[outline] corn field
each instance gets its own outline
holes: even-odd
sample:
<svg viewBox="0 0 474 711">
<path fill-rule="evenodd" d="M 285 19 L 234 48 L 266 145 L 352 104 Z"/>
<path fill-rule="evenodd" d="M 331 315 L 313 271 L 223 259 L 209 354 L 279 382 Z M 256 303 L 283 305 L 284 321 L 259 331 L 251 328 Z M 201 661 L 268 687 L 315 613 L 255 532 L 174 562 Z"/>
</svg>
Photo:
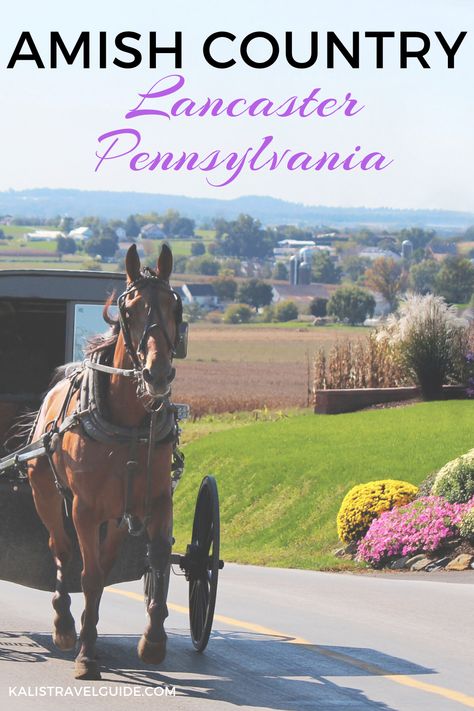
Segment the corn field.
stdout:
<svg viewBox="0 0 474 711">
<path fill-rule="evenodd" d="M 338 342 L 327 352 L 321 349 L 316 353 L 313 366 L 314 370 L 314 376 L 313 389 L 342 389 L 388 387 L 404 386 L 413 384 L 403 370 L 395 355 L 394 350 L 387 341 L 378 339 L 376 332 L 371 332 L 366 339 L 354 341 L 348 339 Z"/>
</svg>

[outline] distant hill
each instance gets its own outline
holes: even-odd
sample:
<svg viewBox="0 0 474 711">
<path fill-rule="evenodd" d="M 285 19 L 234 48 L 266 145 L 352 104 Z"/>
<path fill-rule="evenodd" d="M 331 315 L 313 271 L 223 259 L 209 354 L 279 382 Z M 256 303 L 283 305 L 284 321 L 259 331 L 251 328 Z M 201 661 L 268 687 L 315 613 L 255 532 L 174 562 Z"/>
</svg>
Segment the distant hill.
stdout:
<svg viewBox="0 0 474 711">
<path fill-rule="evenodd" d="M 441 210 L 413 210 L 382 208 L 352 208 L 303 205 L 265 196 L 246 196 L 230 200 L 128 192 L 92 191 L 41 188 L 29 190 L 0 192 L 0 215 L 10 214 L 16 216 L 47 218 L 62 215 L 76 217 L 95 215 L 106 218 L 124 218 L 133 213 L 154 211 L 160 213 L 170 208 L 175 209 L 184 215 L 199 220 L 204 220 L 217 216 L 231 219 L 242 213 L 248 213 L 267 224 L 291 223 L 345 227 L 360 225 L 384 227 L 430 226 L 440 229 L 464 229 L 474 224 L 474 213 L 470 213 Z"/>
</svg>

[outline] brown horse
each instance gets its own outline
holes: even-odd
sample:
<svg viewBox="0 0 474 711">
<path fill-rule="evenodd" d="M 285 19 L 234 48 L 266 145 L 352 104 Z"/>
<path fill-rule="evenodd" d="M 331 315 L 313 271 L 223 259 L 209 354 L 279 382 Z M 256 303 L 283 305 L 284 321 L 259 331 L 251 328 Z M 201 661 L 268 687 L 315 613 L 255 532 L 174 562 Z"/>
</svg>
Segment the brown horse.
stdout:
<svg viewBox="0 0 474 711">
<path fill-rule="evenodd" d="M 143 661 L 156 665 L 164 659 L 166 651 L 166 635 L 163 624 L 167 614 L 166 598 L 171 548 L 172 510 L 171 465 L 173 442 L 169 439 L 155 447 L 137 443 L 132 457 L 129 445 L 104 443 L 88 436 L 79 422 L 59 435 L 51 457 L 53 467 L 45 456 L 30 461 L 28 472 L 37 511 L 50 535 L 50 548 L 57 567 L 57 584 L 53 599 L 54 617 L 53 640 L 61 650 L 72 650 L 76 644 L 75 623 L 71 613 L 67 582 L 67 571 L 72 552 L 71 542 L 64 527 L 62 491 L 68 490 L 72 496 L 72 516 L 82 556 L 82 588 L 86 604 L 81 618 L 80 645 L 76 661 L 75 678 L 100 679 L 95 650 L 100 602 L 106 578 L 113 565 L 126 529 L 118 524 L 125 510 L 145 527 L 148 541 L 148 560 L 155 577 L 148 608 L 148 624 L 138 645 L 138 654 Z M 162 248 L 156 270 L 142 270 L 136 248 L 132 244 L 126 256 L 127 289 L 119 300 L 121 317 L 115 325 L 113 337 L 96 344 L 95 352 L 105 354 L 111 370 L 106 376 L 105 400 L 110 423 L 134 432 L 150 417 L 150 402 L 156 408 L 166 400 L 173 375 L 172 360 L 181 314 L 179 300 L 169 286 L 173 255 L 166 245 Z M 71 389 L 71 379 L 64 377 L 46 394 L 31 437 L 36 440 L 55 423 L 79 409 L 79 389 Z M 127 497 L 124 472 L 130 458 L 137 460 Z M 103 523 L 108 522 L 105 540 L 100 540 L 99 532 Z M 136 377 L 124 377 L 124 371 L 133 369 Z M 152 475 L 148 482 L 146 472 L 150 465 Z M 105 318 L 110 300 L 104 309 Z"/>
</svg>

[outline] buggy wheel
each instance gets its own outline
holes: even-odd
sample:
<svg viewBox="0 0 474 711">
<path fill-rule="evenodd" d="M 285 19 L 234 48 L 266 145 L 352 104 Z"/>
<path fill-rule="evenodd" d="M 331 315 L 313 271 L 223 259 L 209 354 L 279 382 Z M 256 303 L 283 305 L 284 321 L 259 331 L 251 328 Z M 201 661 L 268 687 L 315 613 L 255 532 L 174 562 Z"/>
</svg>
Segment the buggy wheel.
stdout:
<svg viewBox="0 0 474 711">
<path fill-rule="evenodd" d="M 219 506 L 217 486 L 215 479 L 210 475 L 203 479 L 198 493 L 195 510 L 191 543 L 187 548 L 187 578 L 189 582 L 189 611 L 191 636 L 193 644 L 197 651 L 202 652 L 207 646 L 212 626 L 216 599 L 219 568 L 223 566 L 219 559 L 220 535 Z"/>
</svg>

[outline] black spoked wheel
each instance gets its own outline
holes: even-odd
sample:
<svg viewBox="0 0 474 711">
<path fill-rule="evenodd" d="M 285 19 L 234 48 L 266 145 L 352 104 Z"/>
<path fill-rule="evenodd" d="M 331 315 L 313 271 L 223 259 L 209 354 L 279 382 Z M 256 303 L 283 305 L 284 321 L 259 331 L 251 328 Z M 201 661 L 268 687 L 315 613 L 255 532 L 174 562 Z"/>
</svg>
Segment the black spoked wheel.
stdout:
<svg viewBox="0 0 474 711">
<path fill-rule="evenodd" d="M 201 652 L 206 648 L 212 628 L 217 591 L 218 575 L 221 564 L 219 558 L 220 536 L 219 507 L 217 485 L 215 480 L 212 476 L 208 476 L 203 479 L 198 493 L 193 524 L 192 541 L 187 548 L 187 577 L 189 581 L 189 609 L 191 636 L 193 644 L 197 651 Z"/>
</svg>

